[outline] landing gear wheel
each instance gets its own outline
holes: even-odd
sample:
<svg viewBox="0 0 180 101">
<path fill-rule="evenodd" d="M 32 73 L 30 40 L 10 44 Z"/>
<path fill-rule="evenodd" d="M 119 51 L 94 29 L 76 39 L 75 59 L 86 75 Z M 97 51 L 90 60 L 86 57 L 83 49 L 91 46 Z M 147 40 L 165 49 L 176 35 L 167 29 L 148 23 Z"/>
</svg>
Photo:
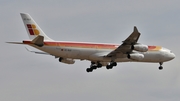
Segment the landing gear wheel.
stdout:
<svg viewBox="0 0 180 101">
<path fill-rule="evenodd" d="M 114 67 L 112 65 L 108 65 L 107 64 L 106 69 L 112 69 Z"/>
<path fill-rule="evenodd" d="M 164 68 L 161 66 L 160 65 L 159 70 L 162 70 Z"/>
<path fill-rule="evenodd" d="M 162 70 L 164 68 L 162 66 L 163 62 L 159 62 L 160 66 L 159 65 L 159 70 Z"/>
<path fill-rule="evenodd" d="M 97 64 L 97 68 L 101 68 L 102 66 L 102 65 L 98 60 Z"/>
<path fill-rule="evenodd" d="M 117 66 L 117 63 L 115 62 L 114 61 L 113 66 Z"/>
<path fill-rule="evenodd" d="M 102 66 L 102 64 L 97 64 L 97 68 L 101 68 Z"/>
<path fill-rule="evenodd" d="M 87 67 L 86 72 L 92 72 L 94 70 L 92 68 L 88 68 Z"/>
<path fill-rule="evenodd" d="M 95 69 L 94 70 L 98 68 L 97 66 L 92 66 L 91 69 Z"/>
<path fill-rule="evenodd" d="M 112 61 L 111 63 L 110 61 L 110 65 L 113 66 L 117 66 L 117 63 Z"/>
</svg>

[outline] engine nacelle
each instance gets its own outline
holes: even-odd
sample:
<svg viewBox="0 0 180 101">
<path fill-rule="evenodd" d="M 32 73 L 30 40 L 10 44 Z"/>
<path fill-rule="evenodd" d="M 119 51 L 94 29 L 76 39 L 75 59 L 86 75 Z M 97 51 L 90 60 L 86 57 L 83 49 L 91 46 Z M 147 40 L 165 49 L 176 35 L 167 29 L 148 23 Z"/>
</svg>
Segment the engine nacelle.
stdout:
<svg viewBox="0 0 180 101">
<path fill-rule="evenodd" d="M 131 53 L 133 54 L 127 54 L 129 55 L 127 56 L 130 60 L 131 59 L 139 61 L 143 59 L 144 57 L 144 55 L 143 54 L 135 53 Z"/>
<path fill-rule="evenodd" d="M 67 64 L 74 64 L 76 62 L 72 59 L 64 58 L 60 58 L 59 61 L 60 62 Z"/>
<path fill-rule="evenodd" d="M 138 44 L 136 44 L 132 46 L 132 50 L 135 50 L 141 52 L 147 52 L 148 50 L 148 46 L 147 45 L 136 43 Z"/>
</svg>

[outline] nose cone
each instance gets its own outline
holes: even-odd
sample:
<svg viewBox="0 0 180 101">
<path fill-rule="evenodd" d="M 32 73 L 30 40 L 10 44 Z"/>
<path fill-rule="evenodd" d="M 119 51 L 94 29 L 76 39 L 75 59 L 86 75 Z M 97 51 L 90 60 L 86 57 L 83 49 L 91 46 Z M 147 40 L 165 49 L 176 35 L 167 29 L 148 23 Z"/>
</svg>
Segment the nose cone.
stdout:
<svg viewBox="0 0 180 101">
<path fill-rule="evenodd" d="M 169 54 L 170 61 L 171 60 L 175 58 L 175 54 L 173 53 Z"/>
</svg>

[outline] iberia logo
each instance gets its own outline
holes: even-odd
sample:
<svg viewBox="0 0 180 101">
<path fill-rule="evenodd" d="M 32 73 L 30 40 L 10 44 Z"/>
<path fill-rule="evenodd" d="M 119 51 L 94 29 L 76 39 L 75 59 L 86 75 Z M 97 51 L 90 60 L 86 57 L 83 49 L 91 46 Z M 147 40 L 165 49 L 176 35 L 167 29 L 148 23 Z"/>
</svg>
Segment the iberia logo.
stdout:
<svg viewBox="0 0 180 101">
<path fill-rule="evenodd" d="M 27 27 L 29 31 L 30 35 L 39 35 L 40 33 L 38 29 L 35 28 L 37 27 L 33 24 L 27 24 Z"/>
</svg>

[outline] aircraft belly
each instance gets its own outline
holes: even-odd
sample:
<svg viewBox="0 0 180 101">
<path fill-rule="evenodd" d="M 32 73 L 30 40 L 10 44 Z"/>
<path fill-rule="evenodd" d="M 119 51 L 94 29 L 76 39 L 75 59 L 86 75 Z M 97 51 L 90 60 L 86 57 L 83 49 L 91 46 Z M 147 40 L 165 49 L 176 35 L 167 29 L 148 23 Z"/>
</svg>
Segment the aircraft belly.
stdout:
<svg viewBox="0 0 180 101">
<path fill-rule="evenodd" d="M 98 51 L 95 49 L 84 49 L 86 48 L 80 50 L 79 58 L 80 57 L 84 59 L 89 59 L 91 55 L 96 53 Z"/>
</svg>

